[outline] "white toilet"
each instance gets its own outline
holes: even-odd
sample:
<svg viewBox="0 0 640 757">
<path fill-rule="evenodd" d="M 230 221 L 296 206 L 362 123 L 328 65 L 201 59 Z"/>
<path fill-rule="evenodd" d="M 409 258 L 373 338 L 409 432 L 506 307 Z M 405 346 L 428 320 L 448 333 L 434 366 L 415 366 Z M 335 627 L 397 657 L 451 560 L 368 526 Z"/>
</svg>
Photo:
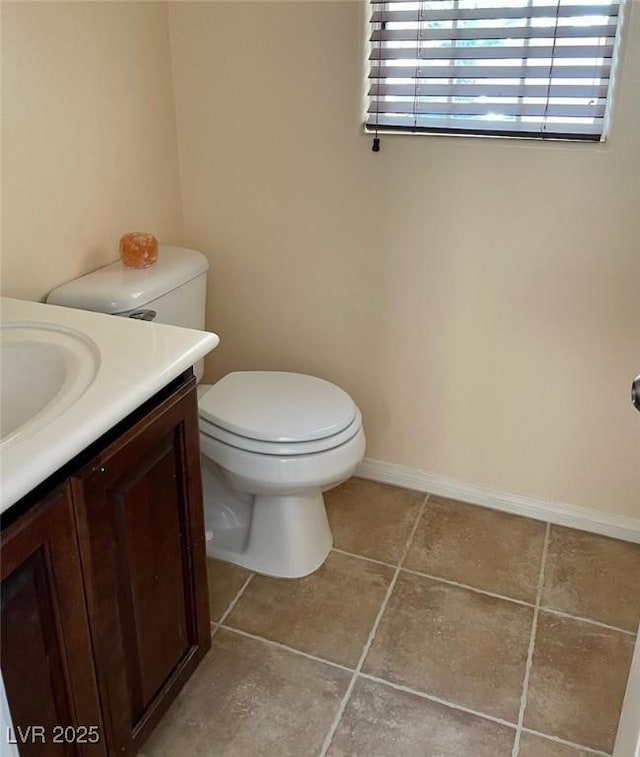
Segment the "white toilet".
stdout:
<svg viewBox="0 0 640 757">
<path fill-rule="evenodd" d="M 323 379 L 296 373 L 261 371 L 232 372 L 213 385 L 199 385 L 198 394 L 201 456 L 208 554 L 266 575 L 295 578 L 310 574 L 323 563 L 333 543 L 321 494 L 351 476 L 364 455 L 365 439 L 360 412 L 347 393 Z M 207 260 L 200 252 L 161 245 L 156 265 L 140 270 L 125 268 L 119 261 L 59 287 L 48 296 L 49 303 L 200 329 L 204 328 Z M 202 363 L 193 367 L 198 382 L 203 375 Z"/>
</svg>

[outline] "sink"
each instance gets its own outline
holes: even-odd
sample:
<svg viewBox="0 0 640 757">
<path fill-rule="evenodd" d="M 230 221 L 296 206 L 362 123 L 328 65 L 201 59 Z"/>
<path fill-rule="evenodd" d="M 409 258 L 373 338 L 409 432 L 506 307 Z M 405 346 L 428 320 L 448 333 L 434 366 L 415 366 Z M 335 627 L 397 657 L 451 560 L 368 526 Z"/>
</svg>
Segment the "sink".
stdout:
<svg viewBox="0 0 640 757">
<path fill-rule="evenodd" d="M 12 322 L 0 328 L 0 443 L 4 443 L 29 434 L 49 423 L 78 399 L 92 383 L 100 365 L 99 350 L 93 341 L 85 335 L 72 329 L 36 322 Z"/>
<path fill-rule="evenodd" d="M 150 323 L 72 308 L 4 297 L 0 297 L 0 514 L 4 512 L 177 378 L 217 346 L 219 339 L 215 334 L 163 324 Z"/>
</svg>

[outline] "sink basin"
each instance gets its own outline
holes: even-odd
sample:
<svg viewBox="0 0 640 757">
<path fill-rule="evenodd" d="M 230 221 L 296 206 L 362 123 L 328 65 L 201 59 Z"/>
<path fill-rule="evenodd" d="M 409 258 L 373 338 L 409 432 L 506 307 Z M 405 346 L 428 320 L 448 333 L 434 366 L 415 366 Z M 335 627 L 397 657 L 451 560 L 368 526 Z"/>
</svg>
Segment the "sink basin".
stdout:
<svg viewBox="0 0 640 757">
<path fill-rule="evenodd" d="M 0 441 L 3 443 L 31 433 L 51 421 L 77 400 L 91 384 L 95 377 L 100 363 L 98 347 L 90 339 L 81 333 L 65 327 L 56 327 L 46 323 L 13 322 L 0 328 Z"/>
<path fill-rule="evenodd" d="M 219 344 L 219 338 L 214 334 L 163 324 L 150 323 L 72 308 L 4 297 L 0 297 L 0 514 L 4 512 L 107 432 L 190 368 Z"/>
</svg>

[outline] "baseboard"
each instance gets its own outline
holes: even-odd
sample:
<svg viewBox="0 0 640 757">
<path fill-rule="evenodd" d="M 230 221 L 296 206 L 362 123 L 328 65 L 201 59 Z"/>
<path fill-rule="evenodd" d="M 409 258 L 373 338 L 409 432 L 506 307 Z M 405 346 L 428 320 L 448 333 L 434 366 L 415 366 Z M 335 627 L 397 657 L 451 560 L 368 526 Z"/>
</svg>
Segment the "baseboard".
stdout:
<svg viewBox="0 0 640 757">
<path fill-rule="evenodd" d="M 640 520 L 621 515 L 609 514 L 574 505 L 543 500 L 503 491 L 491 489 L 410 467 L 366 458 L 357 469 L 356 475 L 363 478 L 458 500 L 552 523 L 595 533 L 640 544 Z"/>
</svg>

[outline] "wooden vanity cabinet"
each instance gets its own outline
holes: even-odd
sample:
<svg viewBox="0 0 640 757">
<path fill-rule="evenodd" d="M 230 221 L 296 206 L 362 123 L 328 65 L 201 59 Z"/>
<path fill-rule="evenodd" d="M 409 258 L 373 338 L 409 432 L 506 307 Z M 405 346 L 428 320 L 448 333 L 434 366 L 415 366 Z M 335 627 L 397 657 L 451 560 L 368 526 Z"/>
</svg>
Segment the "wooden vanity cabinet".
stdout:
<svg viewBox="0 0 640 757">
<path fill-rule="evenodd" d="M 194 386 L 190 384 L 173 393 L 71 478 L 99 688 L 107 740 L 112 754 L 134 754 L 210 646 L 210 639 L 196 397 Z"/>
<path fill-rule="evenodd" d="M 84 664 L 91 673 L 100 706 L 95 716 L 100 718 L 103 747 L 108 755 L 134 755 L 210 646 L 210 635 L 201 483 L 199 461 L 197 403 L 194 378 L 186 375 L 170 391 L 161 394 L 107 438 L 72 470 L 67 472 L 63 487 L 68 515 L 64 533 L 72 534 L 82 573 L 80 585 L 75 577 L 76 603 L 88 626 L 92 659 Z M 19 691 L 8 676 L 7 695 L 12 713 Z M 18 655 L 19 637 L 6 652 L 9 669 Z M 3 621 L 12 624 L 16 617 L 12 608 L 3 609 Z M 25 519 L 46 505 L 43 501 L 27 512 Z M 74 634 L 80 618 L 68 619 Z M 73 723 L 87 723 L 78 713 L 71 718 Z M 39 607 L 42 594 L 34 594 L 33 603 Z M 31 690 L 31 684 L 23 681 L 25 691 Z M 42 754 L 21 749 L 21 754 Z M 56 713 L 49 716 L 54 720 L 62 716 Z"/>
<path fill-rule="evenodd" d="M 57 487 L 9 528 L 3 530 L 0 537 L 1 561 L 1 627 L 0 662 L 13 722 L 13 740 L 17 741 L 21 755 L 40 757 L 47 755 L 106 755 L 106 749 L 102 737 L 102 720 L 94 668 L 79 552 L 75 532 L 73 506 L 68 483 Z M 68 744 L 62 728 L 75 725 L 92 726 L 95 730 L 79 733 Z M 2 743 L 6 743 L 12 735 L 2 733 Z M 97 744 L 91 744 L 97 731 L 99 739 Z"/>
</svg>

